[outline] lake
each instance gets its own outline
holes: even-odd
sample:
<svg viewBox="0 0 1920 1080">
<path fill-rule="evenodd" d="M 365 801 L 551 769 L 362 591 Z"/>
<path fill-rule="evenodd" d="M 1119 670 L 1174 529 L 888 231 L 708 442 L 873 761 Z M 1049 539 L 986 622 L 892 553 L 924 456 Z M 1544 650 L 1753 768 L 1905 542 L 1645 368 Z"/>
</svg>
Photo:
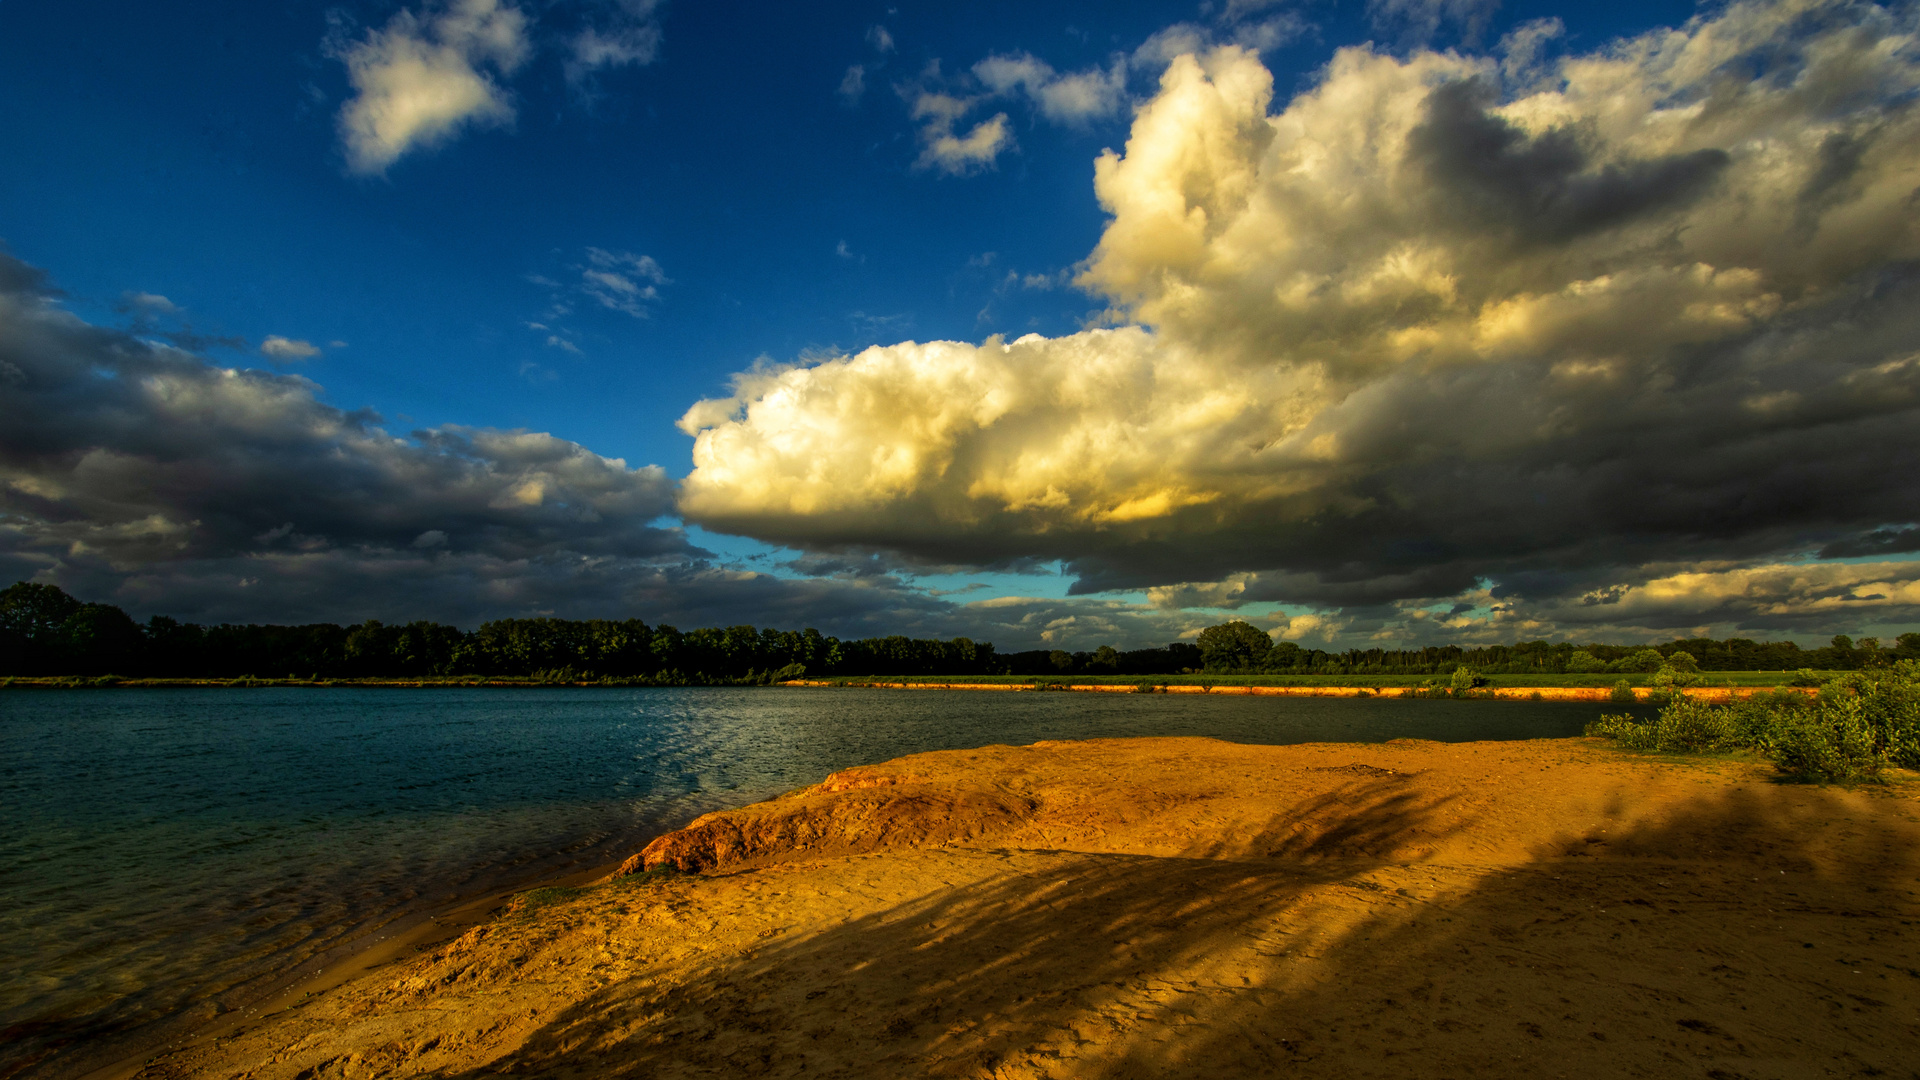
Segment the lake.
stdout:
<svg viewBox="0 0 1920 1080">
<path fill-rule="evenodd" d="M 243 1008 L 398 926 L 471 898 L 582 872 L 626 857 L 656 835 L 707 811 L 759 800 L 818 780 L 834 770 L 922 751 L 1088 737 L 1198 735 L 1245 743 L 1374 742 L 1403 737 L 1458 741 L 1573 736 L 1609 706 L 1581 703 L 772 688 L 606 689 L 258 689 L 0 691 L 0 970 L 15 972 L 0 987 L 0 1074 L 73 1075 L 169 1038 L 219 1011 Z"/>
</svg>

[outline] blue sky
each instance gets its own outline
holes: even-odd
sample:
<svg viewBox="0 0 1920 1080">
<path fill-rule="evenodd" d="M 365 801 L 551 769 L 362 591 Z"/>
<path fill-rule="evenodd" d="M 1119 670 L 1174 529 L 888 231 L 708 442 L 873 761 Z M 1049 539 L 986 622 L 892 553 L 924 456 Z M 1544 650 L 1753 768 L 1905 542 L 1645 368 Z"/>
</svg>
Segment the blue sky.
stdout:
<svg viewBox="0 0 1920 1080">
<path fill-rule="evenodd" d="M 1790 493 L 1809 481 L 1772 456 L 1697 479 L 1699 505 L 1743 506 L 1777 496 L 1801 507 L 1688 523 L 1672 512 L 1625 528 L 1604 557 L 1580 546 L 1572 519 L 1554 536 L 1487 539 L 1468 523 L 1409 515 L 1364 526 L 1376 556 L 1310 522 L 1394 499 L 1357 487 L 1300 507 L 1196 474 L 1109 494 L 1033 481 L 1087 511 L 1063 525 L 1047 496 L 1006 495 L 988 511 L 956 510 L 927 475 L 842 513 L 765 495 L 804 488 L 792 459 L 729 457 L 693 483 L 695 439 L 676 423 L 700 400 L 729 398 L 736 375 L 800 364 L 821 395 L 840 358 L 906 342 L 1077 341 L 1093 327 L 1143 328 L 1164 349 L 1207 349 L 1145 280 L 1172 280 L 1119 231 L 1142 204 L 1097 196 L 1094 161 L 1106 150 L 1143 163 L 1127 146 L 1182 53 L 1226 87 L 1228 50 L 1271 76 L 1270 118 L 1341 79 L 1337 50 L 1362 45 L 1408 70 L 1432 56 L 1420 94 L 1481 85 L 1477 108 L 1543 148 L 1580 119 L 1534 119 L 1520 107 L 1553 77 L 1516 74 L 1537 40 L 1536 65 L 1631 52 L 1626 43 L 1659 27 L 1770 25 L 1729 67 L 1764 85 L 1768 62 L 1846 24 L 1910 33 L 1912 10 L 1829 4 L 1786 18 L 1778 5 L 1714 8 L 1379 0 L 1374 3 L 733 5 L 592 0 L 145 5 L 0 3 L 0 238 L 13 258 L 46 274 L 35 302 L 136 342 L 169 341 L 205 365 L 311 380 L 313 399 L 404 440 L 415 430 L 527 430 L 665 474 L 631 543 L 603 556 L 564 542 L 483 553 L 538 572 L 491 564 L 409 591 L 380 576 L 320 577 L 264 554 L 290 535 L 339 567 L 350 550 L 463 554 L 458 530 L 418 547 L 341 524 L 310 533 L 288 509 L 283 537 L 101 556 L 49 522 L 103 529 L 162 519 L 192 533 L 187 510 L 21 502 L 55 475 L 16 461 L 9 569 L 142 611 L 263 620 L 421 615 L 459 620 L 542 611 L 758 622 L 814 620 L 841 631 L 972 632 L 1011 644 L 1145 643 L 1192 631 L 1230 611 L 1315 643 L 1720 631 L 1806 637 L 1901 625 L 1905 571 L 1856 572 L 1737 605 L 1791 565 L 1890 566 L 1906 556 L 1910 490 L 1861 491 L 1852 512 Z M 1904 240 L 1828 275 L 1738 299 L 1749 325 L 1716 341 L 1730 351 L 1820 320 L 1806 305 L 1904 265 Z M 386 89 L 431 96 L 394 58 L 423 54 L 485 101 L 440 109 L 439 126 L 357 143 L 353 125 Z M 1665 590 L 1720 599 L 1584 622 L 1579 598 Z M 1790 456 L 1826 470 L 1898 429 L 1880 407 L 1858 410 L 1852 450 L 1808 443 Z M 1886 119 L 1912 91 L 1910 45 L 1847 123 Z M 1844 362 L 1875 371 L 1920 346 L 1895 319 Z M 1593 143 L 1578 177 L 1625 176 L 1651 150 Z M 1622 281 L 1634 257 L 1571 232 L 1552 242 Z M 769 446 L 749 417 L 764 388 L 695 430 Z M 1277 344 L 1254 360 L 1209 353 L 1212 372 L 1328 363 Z M 1742 167 L 1732 142 L 1687 144 L 1709 185 Z M 1591 447 L 1528 468 L 1595 477 Z M 1820 146 L 1812 115 L 1780 120 L 1779 142 Z M 1275 417 L 1306 391 L 1237 389 Z M 866 409 L 885 415 L 892 388 L 840 381 L 831 394 L 870 393 Z M 533 467 L 480 454 L 476 468 L 503 484 Z M 1837 589 L 1877 608 L 1864 620 L 1818 601 Z M 872 478 L 837 459 L 823 482 L 850 491 Z M 1455 250 L 1449 281 L 1499 276 Z M 1486 462 L 1489 450 L 1460 445 L 1423 459 Z M 1757 452 L 1749 431 L 1697 454 Z M 573 556 L 609 558 L 587 578 L 557 567 Z M 1645 213 L 1706 213 L 1709 193 Z M 1867 156 L 1894 184 L 1912 158 Z M 906 446 L 863 429 L 828 442 Z M 1478 316 L 1543 288 L 1484 297 Z M 1606 483 L 1566 497 L 1592 513 Z M 1540 366 L 1609 363 L 1537 353 Z M 475 573 L 492 584 L 491 600 L 468 600 Z M 1098 449 L 1062 469 L 1101 472 Z M 1034 349 L 1034 368 L 1080 363 Z M 817 432 L 824 413 L 778 421 Z"/>
</svg>

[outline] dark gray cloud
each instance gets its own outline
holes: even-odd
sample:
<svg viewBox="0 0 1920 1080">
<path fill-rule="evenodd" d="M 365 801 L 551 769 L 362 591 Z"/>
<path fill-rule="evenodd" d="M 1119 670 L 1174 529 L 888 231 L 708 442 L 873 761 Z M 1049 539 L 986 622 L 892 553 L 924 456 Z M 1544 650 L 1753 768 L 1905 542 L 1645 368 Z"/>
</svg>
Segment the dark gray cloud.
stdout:
<svg viewBox="0 0 1920 1080">
<path fill-rule="evenodd" d="M 1818 551 L 1819 558 L 1853 558 L 1883 556 L 1920 551 L 1920 526 L 1907 524 L 1878 529 L 1831 543 Z"/>
<path fill-rule="evenodd" d="M 391 435 L 372 412 L 341 410 L 319 402 L 314 384 L 297 376 L 215 366 L 199 356 L 122 331 L 89 324 L 61 309 L 37 269 L 0 255 L 0 544 L 15 576 L 37 573 L 146 597 L 149 610 L 164 606 L 174 582 L 181 602 L 272 615 L 273 604 L 242 599 L 280 589 L 307 611 L 371 602 L 330 594 L 360 573 L 365 586 L 416 599 L 422 615 L 464 606 L 445 595 L 427 596 L 405 577 L 426 564 L 420 582 L 538 606 L 539 598 L 501 584 L 518 572 L 532 580 L 595 561 L 635 564 L 698 555 L 678 528 L 652 524 L 672 509 L 672 482 L 658 466 L 634 468 L 548 434 L 452 426 Z M 232 591 L 231 603 L 191 598 L 218 586 Z M 280 584 L 246 593 L 272 577 Z"/>
<path fill-rule="evenodd" d="M 1433 183 L 1428 193 L 1438 214 L 1456 216 L 1465 229 L 1495 229 L 1528 244 L 1559 243 L 1655 214 L 1679 210 L 1702 196 L 1732 160 L 1724 149 L 1708 148 L 1644 159 L 1612 160 L 1596 167 L 1577 130 L 1557 127 L 1531 137 L 1510 121 L 1489 111 L 1498 104 L 1498 88 L 1491 79 L 1474 78 L 1439 86 L 1427 96 L 1424 121 L 1407 135 L 1409 154 Z"/>
</svg>

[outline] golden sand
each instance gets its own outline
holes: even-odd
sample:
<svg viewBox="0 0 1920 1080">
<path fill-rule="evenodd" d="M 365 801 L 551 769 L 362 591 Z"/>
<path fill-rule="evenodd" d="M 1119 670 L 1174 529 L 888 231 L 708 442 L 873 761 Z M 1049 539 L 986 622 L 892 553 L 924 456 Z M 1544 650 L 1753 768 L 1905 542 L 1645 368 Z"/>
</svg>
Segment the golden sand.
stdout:
<svg viewBox="0 0 1920 1080">
<path fill-rule="evenodd" d="M 1199 739 L 1133 739 L 923 754 L 849 771 L 780 799 L 705 818 L 652 844 L 632 865 L 681 868 L 626 876 L 549 907 L 509 912 L 430 953 L 395 962 L 213 1042 L 204 1040 L 149 1063 L 141 1076 L 294 1078 L 402 1076 L 1161 1077 L 1765 1077 L 1912 1075 L 1920 1041 L 1920 779 L 1852 791 L 1777 784 L 1761 764 L 1640 758 L 1592 740 L 1259 747 Z"/>
</svg>

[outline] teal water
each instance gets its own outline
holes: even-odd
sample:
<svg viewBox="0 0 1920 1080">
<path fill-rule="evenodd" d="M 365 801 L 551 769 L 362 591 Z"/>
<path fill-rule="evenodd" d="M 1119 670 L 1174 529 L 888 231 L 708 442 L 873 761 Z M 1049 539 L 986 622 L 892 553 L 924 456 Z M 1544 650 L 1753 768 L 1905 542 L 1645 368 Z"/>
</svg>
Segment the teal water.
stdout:
<svg viewBox="0 0 1920 1080">
<path fill-rule="evenodd" d="M 0 1074 L 64 1075 L 181 1024 L 190 1011 L 239 1007 L 395 920 L 486 893 L 607 864 L 705 811 L 763 799 L 848 767 L 921 751 L 1087 737 L 1203 735 L 1244 743 L 1371 742 L 1406 736 L 1453 741 L 1573 736 L 1604 707 L 1567 703 L 748 688 L 561 690 L 251 689 L 0 692 L 0 972 Z"/>
</svg>

